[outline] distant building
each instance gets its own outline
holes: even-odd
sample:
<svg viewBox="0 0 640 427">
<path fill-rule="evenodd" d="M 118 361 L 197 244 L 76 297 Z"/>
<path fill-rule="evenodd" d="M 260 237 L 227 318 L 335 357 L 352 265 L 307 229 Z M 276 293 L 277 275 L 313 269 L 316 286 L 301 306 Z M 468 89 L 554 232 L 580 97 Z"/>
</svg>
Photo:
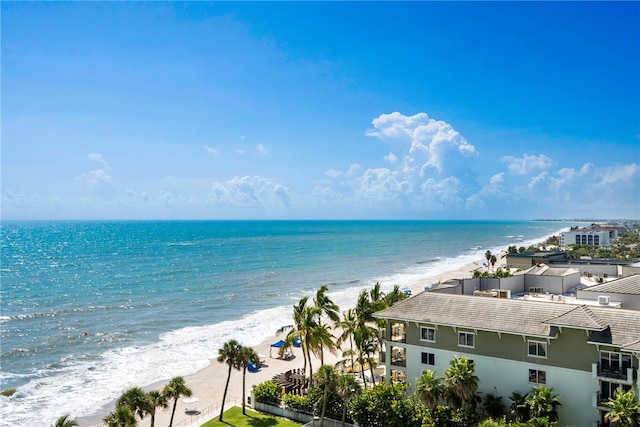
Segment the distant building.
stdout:
<svg viewBox="0 0 640 427">
<path fill-rule="evenodd" d="M 538 264 L 507 277 L 479 277 L 460 279 L 454 279 L 441 284 L 435 284 L 429 287 L 430 292 L 471 295 L 479 295 L 486 296 L 499 291 L 501 296 L 509 298 L 516 295 L 525 293 L 562 295 L 580 286 L 580 273 L 578 269 L 572 268 L 559 268 L 543 264 Z"/>
<path fill-rule="evenodd" d="M 562 251 L 527 251 L 522 253 L 511 253 L 507 254 L 507 260 L 506 258 L 507 267 L 518 269 L 527 269 L 538 264 L 548 264 L 552 262 L 566 261 L 566 252 Z"/>
<path fill-rule="evenodd" d="M 568 259 L 564 261 L 554 261 L 549 265 L 562 268 L 574 268 L 579 270 L 582 276 L 592 276 L 605 279 L 612 278 L 619 278 L 631 276 L 635 274 L 640 274 L 640 263 L 636 260 L 624 260 L 597 258 L 585 258 L 581 259 Z"/>
<path fill-rule="evenodd" d="M 578 230 L 563 232 L 560 233 L 560 245 L 564 247 L 571 245 L 602 246 L 610 245 L 612 240 L 614 240 L 617 236 L 617 230 L 604 230 L 582 229 L 583 230 Z"/>
</svg>

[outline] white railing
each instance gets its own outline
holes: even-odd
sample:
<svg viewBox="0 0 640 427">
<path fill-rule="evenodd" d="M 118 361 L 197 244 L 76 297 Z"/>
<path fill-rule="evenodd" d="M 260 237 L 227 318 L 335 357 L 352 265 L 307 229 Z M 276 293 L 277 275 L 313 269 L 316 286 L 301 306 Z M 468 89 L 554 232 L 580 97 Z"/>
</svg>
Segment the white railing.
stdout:
<svg viewBox="0 0 640 427">
<path fill-rule="evenodd" d="M 189 418 L 173 424 L 173 427 L 198 427 L 220 415 L 221 405 L 222 404 L 218 403 L 207 407 L 202 410 L 194 411 L 194 415 L 186 414 Z M 236 399 L 227 399 L 225 402 L 225 410 L 232 406 L 241 406 L 243 401 Z"/>
<path fill-rule="evenodd" d="M 325 418 L 323 422 L 323 427 L 342 427 L 342 422 L 333 419 Z M 315 417 L 314 420 L 313 420 L 308 423 L 303 425 L 303 427 L 318 427 L 321 425 L 320 422 L 319 417 Z M 357 427 L 354 425 L 349 423 L 345 423 L 344 426 L 347 427 Z"/>
</svg>

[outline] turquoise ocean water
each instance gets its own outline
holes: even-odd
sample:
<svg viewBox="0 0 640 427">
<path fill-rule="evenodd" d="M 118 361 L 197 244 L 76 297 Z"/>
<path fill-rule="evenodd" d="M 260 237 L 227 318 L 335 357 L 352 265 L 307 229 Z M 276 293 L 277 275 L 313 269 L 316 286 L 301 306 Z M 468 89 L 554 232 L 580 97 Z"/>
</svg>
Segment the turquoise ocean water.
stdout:
<svg viewBox="0 0 640 427">
<path fill-rule="evenodd" d="M 313 294 L 321 284 L 330 284 L 330 297 L 344 310 L 353 306 L 359 292 L 379 281 L 386 292 L 396 284 L 405 287 L 482 258 L 486 249 L 498 253 L 509 245 L 526 246 L 576 224 L 559 222 L 495 221 L 125 221 L 121 222 L 2 222 L 1 231 L 0 389 L 18 388 L 12 398 L 0 397 L 0 426 L 50 425 L 59 415 L 69 412 L 74 417 L 89 416 L 130 386 L 142 386 L 177 375 L 188 375 L 206 366 L 224 342 L 233 338 L 245 345 L 257 345 L 283 325 L 290 324 L 291 306 L 303 296 Z"/>
</svg>

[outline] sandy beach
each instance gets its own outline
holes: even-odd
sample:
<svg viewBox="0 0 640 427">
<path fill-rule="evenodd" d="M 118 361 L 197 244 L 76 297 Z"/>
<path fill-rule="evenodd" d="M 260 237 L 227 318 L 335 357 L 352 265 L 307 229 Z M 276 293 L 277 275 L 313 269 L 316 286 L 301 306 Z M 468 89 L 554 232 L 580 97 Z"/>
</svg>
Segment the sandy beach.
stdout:
<svg viewBox="0 0 640 427">
<path fill-rule="evenodd" d="M 196 409 L 205 415 L 214 410 L 214 416 L 218 416 L 228 372 L 228 366 L 219 362 L 214 358 L 218 355 L 213 355 L 209 366 L 193 374 L 184 376 L 186 384 L 193 392 L 192 396 L 198 399 L 197 403 L 185 405 L 180 398 L 177 405 L 173 423 L 173 427 L 184 427 L 204 423 L 203 418 L 197 419 L 185 413 L 186 409 Z M 257 353 L 266 356 L 264 364 L 260 371 L 255 373 L 247 372 L 246 377 L 246 392 L 248 397 L 253 386 L 270 379 L 275 375 L 293 369 L 301 369 L 304 364 L 301 348 L 292 348 L 294 358 L 287 360 L 278 359 L 277 348 L 271 348 L 271 344 L 282 338 L 274 335 L 265 340 L 259 345 L 253 347 Z M 474 270 L 486 271 L 487 267 L 483 267 L 484 258 L 475 262 L 463 266 L 455 270 L 446 272 L 436 276 L 426 278 L 410 287 L 413 295 L 424 291 L 424 286 L 453 279 L 459 279 L 471 277 Z M 242 405 L 242 371 L 233 370 L 231 376 L 225 405 L 225 409 L 235 404 Z M 79 418 L 80 425 L 90 427 L 104 426 L 101 419 L 114 409 L 115 402 L 103 407 L 100 414 L 94 416 Z M 155 426 L 168 426 L 171 415 L 172 403 L 166 410 L 158 409 Z M 336 364 L 341 357 L 326 353 L 325 358 L 325 364 Z M 506 259 L 500 254 L 496 254 L 498 258 L 495 268 L 506 266 Z M 144 388 L 148 390 L 160 390 L 168 380 Z M 150 416 L 139 421 L 139 426 L 144 427 L 150 426 Z M 313 366 L 315 372 L 320 365 L 320 360 L 314 359 Z M 350 307 L 341 307 L 342 312 Z"/>
</svg>

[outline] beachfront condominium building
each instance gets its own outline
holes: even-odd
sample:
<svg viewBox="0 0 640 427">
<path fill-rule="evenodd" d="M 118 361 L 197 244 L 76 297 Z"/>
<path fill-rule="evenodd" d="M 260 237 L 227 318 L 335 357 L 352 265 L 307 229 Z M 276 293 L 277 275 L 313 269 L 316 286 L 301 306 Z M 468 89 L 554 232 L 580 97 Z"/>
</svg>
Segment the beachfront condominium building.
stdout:
<svg viewBox="0 0 640 427">
<path fill-rule="evenodd" d="M 388 381 L 409 383 L 412 391 L 423 370 L 430 369 L 442 377 L 454 356 L 465 357 L 473 361 L 476 374 L 479 378 L 479 391 L 482 395 L 491 394 L 502 397 L 505 406 L 509 406 L 508 396 L 513 392 L 528 393 L 531 386 L 545 385 L 551 387 L 560 396 L 559 425 L 591 426 L 604 425 L 605 403 L 618 387 L 627 390 L 633 389 L 638 397 L 638 370 L 640 355 L 640 311 L 596 306 L 530 301 L 502 298 L 488 298 L 432 292 L 422 292 L 375 314 L 375 317 L 387 320 L 384 357 Z"/>
<path fill-rule="evenodd" d="M 584 229 L 582 230 L 575 230 L 560 233 L 560 245 L 564 247 L 570 245 L 604 246 L 609 245 L 614 237 L 612 237 L 613 232 L 608 230 L 600 230 Z"/>
</svg>

